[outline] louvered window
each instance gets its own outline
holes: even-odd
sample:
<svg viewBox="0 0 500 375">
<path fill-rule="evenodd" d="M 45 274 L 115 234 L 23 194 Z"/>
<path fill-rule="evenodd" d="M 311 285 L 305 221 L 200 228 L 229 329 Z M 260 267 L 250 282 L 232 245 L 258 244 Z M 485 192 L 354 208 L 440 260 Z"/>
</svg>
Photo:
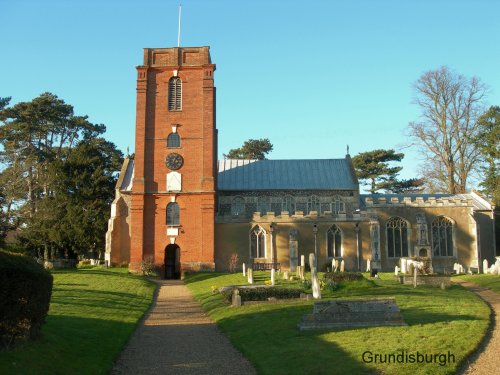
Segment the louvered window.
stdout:
<svg viewBox="0 0 500 375">
<path fill-rule="evenodd" d="M 169 111 L 178 111 L 182 109 L 182 80 L 178 77 L 173 77 L 169 79 L 168 90 L 168 107 Z"/>
<path fill-rule="evenodd" d="M 179 148 L 180 146 L 180 137 L 178 133 L 170 133 L 167 139 L 167 147 L 172 148 Z"/>
<path fill-rule="evenodd" d="M 171 226 L 179 226 L 180 224 L 180 211 L 179 206 L 176 202 L 172 202 L 167 205 L 166 212 L 166 225 Z"/>
</svg>

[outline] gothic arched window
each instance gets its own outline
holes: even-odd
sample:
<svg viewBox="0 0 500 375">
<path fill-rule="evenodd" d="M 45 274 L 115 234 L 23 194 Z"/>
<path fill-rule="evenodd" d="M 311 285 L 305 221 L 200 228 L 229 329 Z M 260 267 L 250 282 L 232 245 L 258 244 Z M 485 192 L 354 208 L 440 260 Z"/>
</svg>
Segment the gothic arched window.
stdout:
<svg viewBox="0 0 500 375">
<path fill-rule="evenodd" d="M 178 77 L 173 77 L 169 79 L 168 88 L 168 107 L 169 111 L 178 111 L 182 109 L 182 80 Z"/>
<path fill-rule="evenodd" d="M 232 200 L 231 207 L 231 211 L 232 215 L 244 215 L 245 213 L 245 201 L 243 197 L 239 196 L 237 196 Z"/>
<path fill-rule="evenodd" d="M 406 221 L 401 218 L 397 217 L 393 217 L 388 221 L 386 225 L 387 237 L 387 244 L 388 256 L 389 258 L 402 257 L 408 257 L 408 225 Z"/>
<path fill-rule="evenodd" d="M 171 226 L 179 226 L 180 224 L 180 211 L 179 206 L 176 202 L 172 202 L 167 205 L 166 212 L 166 225 Z"/>
<path fill-rule="evenodd" d="M 294 197 L 290 195 L 286 195 L 284 198 L 283 203 L 283 211 L 288 211 L 290 215 L 293 215 L 295 212 L 295 199 Z"/>
<path fill-rule="evenodd" d="M 341 252 L 342 234 L 340 228 L 336 225 L 332 225 L 327 232 L 327 256 L 331 258 L 335 257 L 341 257 Z"/>
<path fill-rule="evenodd" d="M 255 226 L 252 230 L 250 234 L 250 252 L 252 258 L 265 258 L 266 254 L 266 232 L 259 226 Z"/>
<path fill-rule="evenodd" d="M 318 198 L 316 195 L 313 195 L 309 197 L 308 202 L 308 213 L 309 215 L 311 211 L 315 211 L 319 213 L 320 211 L 319 199 Z"/>
<path fill-rule="evenodd" d="M 433 254 L 436 256 L 453 256 L 453 225 L 452 221 L 445 217 L 439 217 L 433 221 L 431 225 L 432 229 L 432 242 Z"/>
<path fill-rule="evenodd" d="M 167 147 L 172 148 L 179 148 L 180 146 L 180 141 L 181 141 L 180 137 L 178 133 L 170 133 L 168 137 L 167 138 Z"/>
</svg>

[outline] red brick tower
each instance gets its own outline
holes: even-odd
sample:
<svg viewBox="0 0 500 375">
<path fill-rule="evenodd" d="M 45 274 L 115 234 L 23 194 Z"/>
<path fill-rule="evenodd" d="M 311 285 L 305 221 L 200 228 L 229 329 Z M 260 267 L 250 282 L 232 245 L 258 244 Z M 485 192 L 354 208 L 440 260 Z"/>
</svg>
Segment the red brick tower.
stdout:
<svg viewBox="0 0 500 375">
<path fill-rule="evenodd" d="M 182 48 L 148 48 L 144 50 L 144 65 L 138 67 L 135 160 L 131 207 L 131 233 L 130 270 L 139 270 L 142 259 L 152 259 L 165 277 L 172 278 L 179 277 L 181 270 L 214 269 L 214 224 L 217 148 L 215 112 L 215 90 L 213 76 L 215 65 L 211 63 L 209 47 Z"/>
</svg>

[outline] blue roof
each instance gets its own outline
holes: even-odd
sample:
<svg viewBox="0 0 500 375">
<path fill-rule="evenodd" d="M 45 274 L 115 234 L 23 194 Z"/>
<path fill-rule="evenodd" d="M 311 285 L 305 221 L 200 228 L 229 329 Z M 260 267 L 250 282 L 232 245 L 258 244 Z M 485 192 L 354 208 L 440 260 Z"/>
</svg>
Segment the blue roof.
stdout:
<svg viewBox="0 0 500 375">
<path fill-rule="evenodd" d="M 317 159 L 315 160 L 222 160 L 218 162 L 218 189 L 224 191 L 282 190 L 358 190 L 358 184 L 348 159 Z"/>
</svg>

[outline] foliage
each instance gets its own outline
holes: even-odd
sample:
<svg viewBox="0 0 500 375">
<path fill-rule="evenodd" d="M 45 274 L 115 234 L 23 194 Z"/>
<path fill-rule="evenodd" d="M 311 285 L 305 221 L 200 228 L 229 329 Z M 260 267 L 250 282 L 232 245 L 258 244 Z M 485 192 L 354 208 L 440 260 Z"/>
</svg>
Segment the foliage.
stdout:
<svg viewBox="0 0 500 375">
<path fill-rule="evenodd" d="M 474 143 L 479 129 L 478 118 L 482 111 L 483 103 L 486 91 L 485 85 L 476 77 L 467 78 L 450 70 L 446 67 L 424 73 L 414 85 L 415 95 L 415 103 L 420 107 L 421 113 L 420 120 L 412 122 L 408 126 L 410 136 L 426 159 L 423 170 L 429 189 L 435 192 L 441 191 L 453 194 L 464 193 L 471 173 L 478 168 L 479 150 Z"/>
<path fill-rule="evenodd" d="M 48 311 L 52 290 L 53 279 L 51 274 L 44 270 L 43 267 L 27 256 L 0 251 L 0 346 L 8 348 L 20 340 L 29 339 L 35 339 L 39 337 Z"/>
<path fill-rule="evenodd" d="M 268 138 L 261 139 L 250 139 L 244 142 L 241 148 L 232 149 L 226 154 L 224 154 L 224 158 L 229 159 L 252 159 L 261 160 L 266 159 L 266 155 L 273 150 L 273 146 Z"/>
<path fill-rule="evenodd" d="M 331 272 L 323 274 L 323 279 L 326 281 L 332 281 L 338 283 L 345 282 L 356 281 L 364 279 L 364 276 L 359 272 Z"/>
<path fill-rule="evenodd" d="M 52 272 L 54 279 L 54 287 L 47 321 L 42 330 L 42 338 L 38 341 L 29 343 L 12 351 L 0 353 L 0 374 L 46 375 L 57 374 L 90 375 L 109 374 L 114 362 L 128 341 L 139 320 L 150 306 L 155 288 L 154 284 L 139 276 L 128 275 L 128 270 L 115 268 L 90 267 L 86 269 L 56 271 Z"/>
<path fill-rule="evenodd" d="M 242 301 L 265 301 L 270 298 L 283 299 L 299 298 L 301 293 L 303 293 L 303 290 L 299 288 L 288 288 L 272 286 L 265 286 L 267 287 L 243 288 L 238 288 L 239 293 Z M 232 295 L 232 289 L 227 289 L 222 293 L 227 302 L 231 301 Z"/>
<path fill-rule="evenodd" d="M 233 273 L 237 271 L 236 270 L 238 264 L 239 258 L 238 253 L 232 253 L 230 257 L 229 264 L 229 272 Z"/>
<path fill-rule="evenodd" d="M 490 197 L 496 206 L 500 206 L 500 173 L 497 168 L 500 164 L 500 106 L 493 106 L 478 118 L 478 133 L 474 140 L 476 146 L 481 154 L 486 166 L 481 168 L 484 175 L 484 179 L 481 184 L 486 194 Z"/>
<path fill-rule="evenodd" d="M 361 153 L 353 157 L 352 161 L 358 178 L 367 181 L 366 185 L 370 186 L 369 191 L 373 194 L 382 189 L 396 193 L 403 193 L 416 192 L 422 183 L 422 179 L 397 180 L 397 174 L 402 170 L 401 166 L 390 167 L 389 162 L 400 162 L 404 157 L 404 153 L 397 153 L 392 149 L 387 150 L 381 149 L 375 150 Z"/>
<path fill-rule="evenodd" d="M 54 257 L 74 257 L 78 254 L 102 250 L 104 246 L 104 236 L 109 208 L 114 192 L 115 176 L 121 165 L 122 155 L 113 144 L 99 137 L 105 130 L 104 125 L 90 123 L 85 116 L 75 116 L 72 106 L 50 93 L 45 93 L 29 102 L 22 102 L 0 111 L 0 144 L 3 148 L 0 154 L 3 169 L 0 174 L 0 186 L 4 186 L 6 220 L 15 228 L 22 227 L 21 240 L 35 252 L 47 259 Z"/>
<path fill-rule="evenodd" d="M 154 262 L 154 257 L 150 256 L 146 256 L 141 262 L 140 265 L 143 275 L 148 276 L 157 276 L 156 269 Z"/>
</svg>

